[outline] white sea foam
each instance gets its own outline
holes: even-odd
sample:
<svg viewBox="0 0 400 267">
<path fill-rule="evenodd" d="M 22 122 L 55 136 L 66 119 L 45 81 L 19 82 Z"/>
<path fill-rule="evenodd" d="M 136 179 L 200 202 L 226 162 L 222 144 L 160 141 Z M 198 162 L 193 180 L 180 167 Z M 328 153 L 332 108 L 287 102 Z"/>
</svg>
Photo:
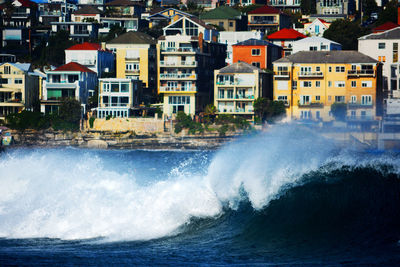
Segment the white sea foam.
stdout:
<svg viewBox="0 0 400 267">
<path fill-rule="evenodd" d="M 107 240 L 143 240 L 157 238 L 173 234 L 192 217 L 211 217 L 221 215 L 225 203 L 234 209 L 244 197 L 248 197 L 254 208 L 259 209 L 268 204 L 271 199 L 275 198 L 283 186 L 297 181 L 302 174 L 318 169 L 321 165 L 330 162 L 334 145 L 310 133 L 293 127 L 278 127 L 266 133 L 231 144 L 217 152 L 209 165 L 202 162 L 208 170 L 204 176 L 190 170 L 192 165 L 199 164 L 194 158 L 183 162 L 176 160 L 176 166 L 170 166 L 170 175 L 161 181 L 154 181 L 145 185 L 135 182 L 143 178 L 134 173 L 107 168 L 106 159 L 100 154 L 78 150 L 36 150 L 16 150 L 0 157 L 0 237 L 19 238 L 45 237 L 67 239 L 81 239 L 103 237 Z M 342 155 L 340 164 L 353 159 Z M 154 161 L 154 168 L 165 168 L 158 163 Z"/>
</svg>

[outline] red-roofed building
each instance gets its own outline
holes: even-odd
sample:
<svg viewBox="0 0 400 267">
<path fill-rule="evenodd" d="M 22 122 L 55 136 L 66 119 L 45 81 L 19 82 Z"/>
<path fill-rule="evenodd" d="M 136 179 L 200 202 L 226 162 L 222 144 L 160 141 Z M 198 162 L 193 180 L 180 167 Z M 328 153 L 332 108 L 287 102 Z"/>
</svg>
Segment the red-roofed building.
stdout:
<svg viewBox="0 0 400 267">
<path fill-rule="evenodd" d="M 114 71 L 115 67 L 114 58 L 114 54 L 109 51 L 102 49 L 100 44 L 95 43 L 84 42 L 84 43 L 75 45 L 65 50 L 65 63 L 73 62 L 77 62 L 82 65 L 86 66 L 86 67 L 95 72 L 100 76 L 104 72 L 110 72 Z"/>
<path fill-rule="evenodd" d="M 292 46 L 294 41 L 308 37 L 303 34 L 295 30 L 286 28 L 271 34 L 267 36 L 267 39 L 274 44 L 277 45 L 281 46 L 283 49 L 282 53 L 282 57 L 284 57 L 290 55 L 292 51 Z"/>
<path fill-rule="evenodd" d="M 98 81 L 96 73 L 88 68 L 76 62 L 71 62 L 57 68 L 54 70 L 46 72 L 46 81 L 43 82 L 43 89 L 41 103 L 41 112 L 48 114 L 53 113 L 57 113 L 62 99 L 65 98 L 73 98 L 80 101 L 84 111 L 85 110 L 89 95 L 89 91 L 95 92 L 94 91 Z"/>
<path fill-rule="evenodd" d="M 373 29 L 372 30 L 373 33 L 379 33 L 389 30 L 399 27 L 399 25 L 395 23 L 391 22 L 387 22 L 383 24 L 377 27 L 376 27 Z"/>
<path fill-rule="evenodd" d="M 291 23 L 290 21 L 290 17 L 276 8 L 266 5 L 251 11 L 248 14 L 248 30 L 258 30 L 267 33 L 273 31 L 279 30 L 285 28 L 289 28 Z"/>
<path fill-rule="evenodd" d="M 322 37 L 325 30 L 326 30 L 330 27 L 331 23 L 324 20 L 320 18 L 317 18 L 312 21 L 313 22 L 304 23 L 303 31 L 303 33 L 308 35 L 313 36 Z"/>
</svg>

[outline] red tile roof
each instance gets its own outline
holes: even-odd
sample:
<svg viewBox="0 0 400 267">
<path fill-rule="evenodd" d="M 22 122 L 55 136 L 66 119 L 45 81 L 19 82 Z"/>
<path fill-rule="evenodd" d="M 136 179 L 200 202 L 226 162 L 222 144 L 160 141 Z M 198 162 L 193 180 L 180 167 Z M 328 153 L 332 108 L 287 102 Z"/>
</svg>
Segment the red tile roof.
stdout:
<svg viewBox="0 0 400 267">
<path fill-rule="evenodd" d="M 394 28 L 399 27 L 399 25 L 392 22 L 388 22 L 384 23 L 384 24 L 374 28 L 372 31 L 374 33 L 383 32 Z"/>
<path fill-rule="evenodd" d="M 22 7 L 33 7 L 37 5 L 35 2 L 28 0 L 17 0 L 20 4 L 21 2 Z"/>
<path fill-rule="evenodd" d="M 55 69 L 54 71 L 71 71 L 86 72 L 95 73 L 95 72 L 80 64 L 75 62 L 70 62 Z"/>
<path fill-rule="evenodd" d="M 73 45 L 73 46 L 66 49 L 67 50 L 95 50 L 99 51 L 102 50 L 100 44 L 94 43 L 85 42 L 81 44 L 79 44 Z"/>
<path fill-rule="evenodd" d="M 265 6 L 258 8 L 247 13 L 250 14 L 282 14 L 282 12 L 280 10 L 270 6 L 266 5 Z"/>
<path fill-rule="evenodd" d="M 267 36 L 267 39 L 300 39 L 308 37 L 304 35 L 297 31 L 293 29 L 289 29 L 285 28 L 277 32 L 271 34 Z"/>
</svg>

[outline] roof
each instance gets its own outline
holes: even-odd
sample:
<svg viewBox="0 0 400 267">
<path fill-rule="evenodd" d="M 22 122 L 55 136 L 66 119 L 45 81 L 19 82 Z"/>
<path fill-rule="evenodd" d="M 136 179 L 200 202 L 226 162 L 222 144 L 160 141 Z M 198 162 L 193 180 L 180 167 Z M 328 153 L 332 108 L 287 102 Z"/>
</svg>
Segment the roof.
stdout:
<svg viewBox="0 0 400 267">
<path fill-rule="evenodd" d="M 281 30 L 271 34 L 267 36 L 267 39 L 299 39 L 306 38 L 307 36 L 293 29 L 289 29 L 285 28 Z"/>
<path fill-rule="evenodd" d="M 265 72 L 259 68 L 249 64 L 245 62 L 238 62 L 227 66 L 219 70 L 219 73 L 253 73 L 255 69 L 256 70 L 261 72 Z"/>
<path fill-rule="evenodd" d="M 313 37 L 308 37 L 295 41 L 295 43 L 331 43 L 339 45 L 341 45 L 341 44 L 328 39 L 322 37 L 312 36 Z"/>
<path fill-rule="evenodd" d="M 387 22 L 383 24 L 377 27 L 376 27 L 373 29 L 372 30 L 373 33 L 383 32 L 394 28 L 399 27 L 399 25 L 395 23 L 391 22 Z"/>
<path fill-rule="evenodd" d="M 22 4 L 20 5 L 23 7 L 30 7 L 38 5 L 34 2 L 29 0 L 15 0 L 17 1 Z"/>
<path fill-rule="evenodd" d="M 182 18 L 186 18 L 191 20 L 207 29 L 214 29 L 214 27 L 211 27 L 213 26 L 207 24 L 203 21 L 196 17 L 195 17 L 191 16 L 193 17 L 188 18 L 190 17 L 184 17 Z"/>
<path fill-rule="evenodd" d="M 84 72 L 95 73 L 95 72 L 80 64 L 75 62 L 70 62 L 66 64 L 59 67 L 52 71 L 61 71 L 59 72 L 65 71 L 69 71 Z"/>
<path fill-rule="evenodd" d="M 76 11 L 71 14 L 77 15 L 82 14 L 80 15 L 87 14 L 100 14 L 103 12 L 101 11 L 97 8 L 92 6 L 83 6 L 83 7 Z"/>
<path fill-rule="evenodd" d="M 345 64 L 358 63 L 378 63 L 378 61 L 368 56 L 357 51 L 349 50 L 346 51 L 342 50 L 337 50 L 333 51 L 301 51 L 283 58 L 277 60 L 272 63 L 290 63 L 288 62 L 295 63 L 339 63 Z"/>
<path fill-rule="evenodd" d="M 270 6 L 266 5 L 256 9 L 249 12 L 247 13 L 250 14 L 283 14 L 280 10 Z"/>
<path fill-rule="evenodd" d="M 364 36 L 360 37 L 359 40 L 376 39 L 400 39 L 400 27 L 396 28 L 379 33 L 374 33 Z"/>
<path fill-rule="evenodd" d="M 130 32 L 125 33 L 110 41 L 106 43 L 109 44 L 157 44 L 157 43 L 156 39 L 147 34 L 140 32 L 132 31 L 128 31 Z"/>
<path fill-rule="evenodd" d="M 109 2 L 104 5 L 109 6 L 139 6 L 144 4 L 141 2 L 136 2 L 129 0 L 116 0 Z"/>
<path fill-rule="evenodd" d="M 180 4 L 180 0 L 161 0 L 161 6 L 170 5 L 178 5 Z"/>
<path fill-rule="evenodd" d="M 256 38 L 252 38 L 235 44 L 232 46 L 277 46 L 267 41 L 263 40 L 255 39 Z"/>
<path fill-rule="evenodd" d="M 241 16 L 241 12 L 231 7 L 227 6 L 220 6 L 208 12 L 206 12 L 199 15 L 200 19 L 235 19 Z"/>
<path fill-rule="evenodd" d="M 99 51 L 102 50 L 100 44 L 94 43 L 85 42 L 81 44 L 77 44 L 70 47 L 65 50 L 95 50 Z"/>
<path fill-rule="evenodd" d="M 29 63 L 20 63 L 4 62 L 6 63 L 0 64 L 0 66 L 5 64 L 9 64 L 25 72 L 29 72 L 30 70 L 31 64 Z"/>
</svg>

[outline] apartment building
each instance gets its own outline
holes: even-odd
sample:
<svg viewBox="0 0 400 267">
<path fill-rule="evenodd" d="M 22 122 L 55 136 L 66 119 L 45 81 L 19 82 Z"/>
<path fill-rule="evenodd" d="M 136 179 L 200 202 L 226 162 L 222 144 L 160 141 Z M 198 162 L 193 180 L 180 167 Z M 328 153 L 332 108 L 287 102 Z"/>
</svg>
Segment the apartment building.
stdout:
<svg viewBox="0 0 400 267">
<path fill-rule="evenodd" d="M 70 62 L 51 71 L 46 72 L 46 81 L 43 81 L 43 89 L 41 102 L 41 112 L 48 114 L 51 113 L 57 113 L 62 99 L 65 98 L 74 98 L 80 102 L 84 111 L 88 100 L 90 90 L 94 90 L 98 82 L 96 73 L 95 72 L 80 64 L 75 62 Z"/>
<path fill-rule="evenodd" d="M 333 120 L 331 109 L 332 103 L 347 103 L 347 115 L 346 119 L 348 124 L 363 126 L 373 125 L 375 119 L 382 115 L 381 64 L 375 59 L 356 51 L 302 51 L 274 62 L 274 100 L 284 101 L 287 108 L 287 118 L 294 120 L 310 120 L 326 122 Z"/>
<path fill-rule="evenodd" d="M 217 109 L 217 114 L 230 114 L 236 116 L 240 116 L 249 120 L 254 120 L 254 113 L 253 104 L 256 98 L 263 97 L 272 96 L 272 87 L 267 87 L 266 78 L 267 80 L 267 73 L 259 68 L 244 62 L 237 62 L 218 70 L 214 70 L 214 104 Z M 266 92 L 270 89 L 270 93 Z"/>
<path fill-rule="evenodd" d="M 107 78 L 103 79 L 99 79 L 99 86 L 98 107 L 96 110 L 97 114 L 97 118 L 105 118 L 108 116 L 124 118 L 129 117 L 131 109 L 139 104 L 138 102 L 142 84 L 141 82 L 137 80 L 118 78 Z"/>
<path fill-rule="evenodd" d="M 145 33 L 130 31 L 106 43 L 106 49 L 113 51 L 116 55 L 116 78 L 127 79 L 141 80 L 143 84 L 143 101 L 147 102 L 151 102 L 151 100 L 157 93 L 157 40 Z"/>
<path fill-rule="evenodd" d="M 300 51 L 327 51 L 338 50 L 342 50 L 342 45 L 338 43 L 325 38 L 319 37 L 306 37 L 308 38 L 301 39 L 293 42 L 292 45 L 292 54 L 296 53 Z"/>
<path fill-rule="evenodd" d="M 276 8 L 285 10 L 289 10 L 293 12 L 297 12 L 300 11 L 301 7 L 301 5 L 300 7 L 301 1 L 299 0 L 269 0 L 269 5 L 270 5 Z"/>
<path fill-rule="evenodd" d="M 217 43 L 218 32 L 212 27 L 197 18 L 182 17 L 182 18 L 164 28 L 164 35 L 159 38 L 158 42 L 160 46 L 159 77 L 159 94 L 163 94 L 163 107 L 164 115 L 171 116 L 179 111 L 183 111 L 188 114 L 193 115 L 203 110 L 206 105 L 213 102 L 213 86 L 214 70 L 221 68 L 225 65 L 226 51 L 226 45 Z"/>
<path fill-rule="evenodd" d="M 39 80 L 37 75 L 32 72 L 31 64 L 23 63 L 5 63 L 0 65 L 0 119 L 4 120 L 7 115 L 13 113 L 17 113 L 25 109 L 33 109 L 35 102 L 37 102 L 39 94 Z"/>
<path fill-rule="evenodd" d="M 291 25 L 290 16 L 289 16 L 278 9 L 267 5 L 248 12 L 248 30 L 258 30 L 267 33 L 271 31 L 278 31 L 284 28 L 289 28 Z"/>
</svg>

